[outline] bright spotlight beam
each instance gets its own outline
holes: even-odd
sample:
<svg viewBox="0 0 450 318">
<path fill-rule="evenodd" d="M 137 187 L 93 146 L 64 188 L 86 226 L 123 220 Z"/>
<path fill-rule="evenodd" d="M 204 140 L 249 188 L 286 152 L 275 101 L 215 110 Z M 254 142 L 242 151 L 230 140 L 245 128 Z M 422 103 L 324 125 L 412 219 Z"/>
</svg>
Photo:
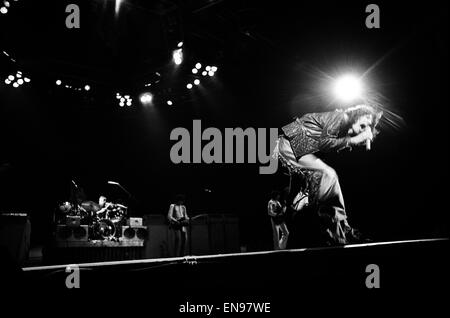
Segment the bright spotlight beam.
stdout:
<svg viewBox="0 0 450 318">
<path fill-rule="evenodd" d="M 147 105 L 151 103 L 153 99 L 153 95 L 150 93 L 145 93 L 140 96 L 140 100 L 143 105 Z"/>
<path fill-rule="evenodd" d="M 173 52 L 173 60 L 176 65 L 180 65 L 181 64 L 183 60 L 183 55 L 181 47 L 180 49 L 178 49 L 174 51 Z"/>
<path fill-rule="evenodd" d="M 333 92 L 337 99 L 344 102 L 350 102 L 358 98 L 362 97 L 363 91 L 363 84 L 360 78 L 352 74 L 348 74 L 336 79 L 334 86 Z"/>
</svg>

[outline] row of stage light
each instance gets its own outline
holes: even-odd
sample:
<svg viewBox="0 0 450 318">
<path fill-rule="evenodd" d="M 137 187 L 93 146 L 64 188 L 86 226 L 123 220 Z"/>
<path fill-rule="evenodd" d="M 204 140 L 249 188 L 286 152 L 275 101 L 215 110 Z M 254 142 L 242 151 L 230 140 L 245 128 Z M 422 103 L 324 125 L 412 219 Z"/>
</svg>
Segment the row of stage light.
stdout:
<svg viewBox="0 0 450 318">
<path fill-rule="evenodd" d="M 7 14 L 11 6 L 11 2 L 7 0 L 3 0 L 3 3 L 0 8 L 0 13 L 3 14 Z M 12 1 L 16 2 L 19 0 L 13 0 Z"/>
<path fill-rule="evenodd" d="M 17 75 L 10 75 L 4 80 L 5 84 L 10 85 L 11 85 L 15 88 L 17 88 L 22 85 L 31 81 L 29 78 L 24 76 L 21 71 L 17 71 L 16 74 Z"/>
<path fill-rule="evenodd" d="M 193 79 L 186 84 L 186 89 L 191 90 L 195 86 L 201 85 L 201 76 L 206 77 L 210 77 L 214 76 L 218 69 L 216 66 L 206 65 L 204 68 L 201 63 L 197 62 L 193 67 L 191 72 L 192 72 Z M 15 89 L 22 85 L 31 81 L 30 78 L 23 76 L 22 71 L 17 71 L 16 75 L 10 75 L 3 81 L 8 85 L 12 84 Z M 87 92 L 91 90 L 91 86 L 87 84 L 83 86 L 75 85 L 70 82 L 64 82 L 60 79 L 55 81 L 56 86 L 75 91 L 83 91 Z M 133 99 L 130 94 L 117 92 L 115 97 L 118 101 L 119 107 L 132 106 L 133 104 Z M 176 67 L 183 63 L 183 42 L 179 42 L 176 49 L 173 52 L 173 61 Z M 154 95 L 150 90 L 139 94 L 139 100 L 143 106 L 147 106 L 152 105 L 154 99 Z M 170 106 L 174 105 L 176 103 L 171 99 L 167 99 L 164 103 Z M 3 52 L 12 62 L 16 62 L 7 52 Z M 149 83 L 144 86 L 149 88 L 153 83 Z M 161 76 L 158 72 L 157 76 Z"/>
</svg>

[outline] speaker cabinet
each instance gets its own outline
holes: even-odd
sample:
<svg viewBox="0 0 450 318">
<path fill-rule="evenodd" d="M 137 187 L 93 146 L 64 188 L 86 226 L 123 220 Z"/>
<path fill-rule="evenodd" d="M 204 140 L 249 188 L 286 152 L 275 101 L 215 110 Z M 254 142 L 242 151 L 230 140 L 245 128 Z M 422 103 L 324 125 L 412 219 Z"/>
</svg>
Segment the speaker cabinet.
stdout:
<svg viewBox="0 0 450 318">
<path fill-rule="evenodd" d="M 126 226 L 122 226 L 122 241 L 139 241 L 144 242 L 148 237 L 148 230 L 146 226 L 132 226 L 134 227 Z"/>
<path fill-rule="evenodd" d="M 56 240 L 58 241 L 69 242 L 87 242 L 88 240 L 88 225 L 73 226 L 61 225 L 57 225 L 56 234 Z"/>
</svg>

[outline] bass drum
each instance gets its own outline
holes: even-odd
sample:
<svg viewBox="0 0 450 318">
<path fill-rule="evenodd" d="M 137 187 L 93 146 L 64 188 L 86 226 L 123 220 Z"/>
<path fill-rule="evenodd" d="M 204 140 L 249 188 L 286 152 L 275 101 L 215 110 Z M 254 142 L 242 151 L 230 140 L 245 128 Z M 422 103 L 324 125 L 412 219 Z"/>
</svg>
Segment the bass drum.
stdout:
<svg viewBox="0 0 450 318">
<path fill-rule="evenodd" d="M 116 231 L 116 228 L 114 224 L 111 220 L 107 219 L 102 219 L 100 220 L 94 224 L 93 229 L 93 233 L 95 238 L 99 238 L 108 239 L 113 238 Z"/>
</svg>

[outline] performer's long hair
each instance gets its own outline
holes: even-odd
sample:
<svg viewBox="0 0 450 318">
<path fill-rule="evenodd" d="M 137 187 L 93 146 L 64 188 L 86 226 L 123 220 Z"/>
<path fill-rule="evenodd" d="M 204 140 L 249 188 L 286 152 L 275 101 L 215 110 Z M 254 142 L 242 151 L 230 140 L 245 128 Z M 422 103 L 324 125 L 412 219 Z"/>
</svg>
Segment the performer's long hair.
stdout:
<svg viewBox="0 0 450 318">
<path fill-rule="evenodd" d="M 374 137 L 378 134 L 378 130 L 376 128 L 384 112 L 370 105 L 366 104 L 358 104 L 351 107 L 344 110 L 344 111 L 348 116 L 349 120 L 348 121 L 348 126 L 350 126 L 354 123 L 360 118 L 368 115 L 372 116 L 373 120 L 370 126 Z"/>
</svg>

